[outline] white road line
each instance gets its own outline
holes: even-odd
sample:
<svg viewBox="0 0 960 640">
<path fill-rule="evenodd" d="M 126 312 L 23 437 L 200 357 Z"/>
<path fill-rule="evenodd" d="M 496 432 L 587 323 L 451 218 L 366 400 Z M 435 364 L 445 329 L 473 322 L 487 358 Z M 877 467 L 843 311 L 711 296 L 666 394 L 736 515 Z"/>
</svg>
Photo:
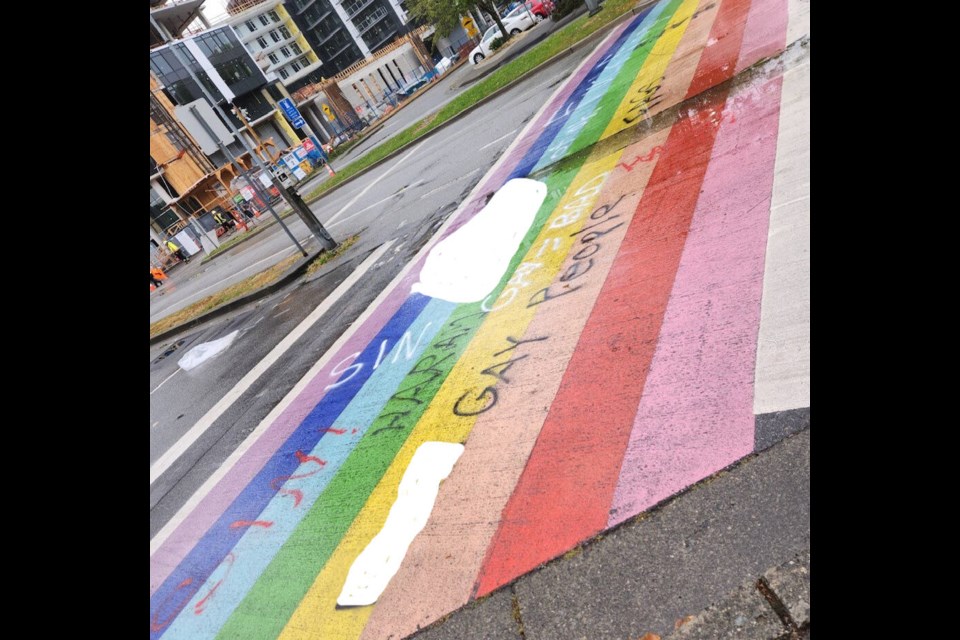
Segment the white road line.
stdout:
<svg viewBox="0 0 960 640">
<path fill-rule="evenodd" d="M 426 184 L 426 181 L 420 180 L 399 190 L 393 194 L 373 203 L 362 209 L 356 211 L 346 218 L 339 222 L 342 222 L 392 199 L 398 195 L 410 189 Z"/>
<path fill-rule="evenodd" d="M 494 140 L 479 148 L 480 151 L 488 147 L 493 145 L 516 132 L 520 128 L 518 127 L 504 135 Z"/>
<path fill-rule="evenodd" d="M 155 389 L 150 392 L 150 396 L 158 390 L 170 379 L 180 371 L 182 370 L 178 367 L 176 370 L 160 383 Z"/>
<path fill-rule="evenodd" d="M 444 183 L 440 186 L 417 196 L 414 202 L 418 201 L 437 192 L 448 188 L 482 170 L 481 166 L 453 180 Z M 364 211 L 362 210 L 342 219 L 331 225 L 328 225 L 329 229 L 333 229 L 349 221 Z M 394 213 L 396 209 L 390 211 L 381 213 L 382 216 Z"/>
<path fill-rule="evenodd" d="M 385 243 L 366 259 L 342 284 L 326 298 L 294 329 L 278 344 L 226 394 L 185 434 L 152 465 L 150 471 L 150 481 L 151 485 L 245 392 L 249 389 L 256 380 L 286 352 L 312 325 L 316 323 L 390 247 L 395 240 L 391 240 Z"/>
<path fill-rule="evenodd" d="M 422 146 L 428 141 L 425 138 L 421 143 L 417 145 L 401 158 L 397 161 L 386 171 L 381 174 L 365 188 L 352 199 L 334 215 L 323 224 L 328 227 L 361 197 L 382 180 L 396 169 L 403 165 L 404 161 L 406 160 Z"/>
</svg>

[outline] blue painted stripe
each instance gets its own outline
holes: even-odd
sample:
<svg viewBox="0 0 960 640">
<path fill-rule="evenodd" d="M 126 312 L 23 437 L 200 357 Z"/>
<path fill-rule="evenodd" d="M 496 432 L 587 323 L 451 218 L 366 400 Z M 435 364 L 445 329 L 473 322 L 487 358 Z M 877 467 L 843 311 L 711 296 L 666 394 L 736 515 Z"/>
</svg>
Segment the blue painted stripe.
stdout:
<svg viewBox="0 0 960 640">
<path fill-rule="evenodd" d="M 257 475 L 243 490 L 185 557 L 152 596 L 150 602 L 152 639 L 160 638 L 169 626 L 169 618 L 187 598 L 193 596 L 224 560 L 246 531 L 246 527 L 231 528 L 232 523 L 255 520 L 277 493 L 275 479 L 292 475 L 301 463 L 295 452 L 312 451 L 326 432 L 318 428 L 331 425 L 362 388 L 373 372 L 373 366 L 364 366 L 358 369 L 344 367 L 336 388 L 330 389 L 281 447 L 277 449 Z M 353 362 L 360 363 L 375 363 L 384 340 L 393 345 L 399 340 L 424 310 L 431 298 L 412 293 L 376 336 Z"/>
<path fill-rule="evenodd" d="M 249 528 L 219 570 L 215 571 L 180 614 L 164 635 L 167 640 L 197 640 L 214 637 L 303 518 L 309 511 L 370 425 L 405 378 L 457 305 L 453 303 L 433 299 L 407 331 L 408 343 L 395 343 L 386 353 L 368 381 L 333 424 L 333 428 L 346 430 L 344 434 L 321 439 L 310 454 L 327 462 L 321 467 L 314 461 L 303 462 L 294 474 L 306 477 L 288 480 L 282 488 L 301 490 L 303 498 L 299 505 L 294 508 L 294 496 L 277 494 L 257 519 L 275 524 L 268 528 Z M 195 614 L 199 604 L 202 614 Z M 213 598 L 207 595 L 216 588 Z"/>
</svg>

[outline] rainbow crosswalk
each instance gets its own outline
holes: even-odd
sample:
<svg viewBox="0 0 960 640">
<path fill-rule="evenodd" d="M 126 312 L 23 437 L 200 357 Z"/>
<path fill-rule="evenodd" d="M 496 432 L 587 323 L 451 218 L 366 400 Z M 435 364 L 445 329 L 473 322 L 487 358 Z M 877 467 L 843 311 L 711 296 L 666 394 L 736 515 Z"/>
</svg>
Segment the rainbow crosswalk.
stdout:
<svg viewBox="0 0 960 640">
<path fill-rule="evenodd" d="M 223 469 L 155 539 L 151 549 L 151 638 L 380 638 L 404 636 L 741 458 L 754 449 L 755 405 L 768 411 L 803 407 L 803 393 L 759 399 L 756 390 L 774 386 L 764 359 L 778 359 L 771 337 L 787 329 L 763 291 L 768 267 L 781 258 L 766 251 L 782 198 L 798 198 L 792 186 L 806 168 L 785 158 L 779 140 L 805 126 L 801 109 L 782 119 L 780 106 L 802 104 L 806 85 L 777 67 L 748 69 L 783 50 L 802 13 L 793 0 L 662 0 L 615 28 L 549 101 L 452 219 Z M 499 283 L 485 300 L 459 304 L 411 292 L 430 249 L 482 210 L 483 196 L 519 176 L 543 181 L 548 193 Z M 464 451 L 440 487 L 430 518 L 375 606 L 337 609 L 336 602 L 353 562 L 383 527 L 417 447 L 429 442 L 463 443 Z M 791 375 L 809 377 L 801 362 Z"/>
</svg>

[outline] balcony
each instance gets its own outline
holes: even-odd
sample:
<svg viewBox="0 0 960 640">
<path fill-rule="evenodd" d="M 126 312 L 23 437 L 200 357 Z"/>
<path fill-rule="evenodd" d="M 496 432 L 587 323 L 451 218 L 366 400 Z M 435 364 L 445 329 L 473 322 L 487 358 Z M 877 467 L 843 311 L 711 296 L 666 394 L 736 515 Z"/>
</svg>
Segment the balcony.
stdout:
<svg viewBox="0 0 960 640">
<path fill-rule="evenodd" d="M 357 15 L 361 11 L 372 3 L 375 0 L 355 0 L 352 2 L 346 3 L 346 2 L 341 5 L 344 10 L 351 19 Z"/>
<path fill-rule="evenodd" d="M 375 11 L 360 23 L 355 25 L 361 36 L 368 31 L 375 25 L 387 17 L 389 12 L 382 6 Z"/>
<path fill-rule="evenodd" d="M 314 4 L 315 0 L 297 0 L 296 2 L 292 3 L 292 7 L 294 15 L 300 15 Z"/>
<path fill-rule="evenodd" d="M 314 20 L 306 16 L 304 16 L 308 29 L 312 29 L 329 16 L 333 13 L 332 8 L 326 12 L 322 14 Z"/>
<path fill-rule="evenodd" d="M 317 47 L 318 48 L 322 46 L 334 37 L 338 32 L 342 30 L 343 26 L 341 25 L 334 29 L 325 37 L 317 42 L 317 46 L 313 47 L 316 52 Z"/>
<path fill-rule="evenodd" d="M 378 42 L 368 48 L 374 53 L 398 36 L 398 29 L 392 29 L 387 35 Z"/>
</svg>

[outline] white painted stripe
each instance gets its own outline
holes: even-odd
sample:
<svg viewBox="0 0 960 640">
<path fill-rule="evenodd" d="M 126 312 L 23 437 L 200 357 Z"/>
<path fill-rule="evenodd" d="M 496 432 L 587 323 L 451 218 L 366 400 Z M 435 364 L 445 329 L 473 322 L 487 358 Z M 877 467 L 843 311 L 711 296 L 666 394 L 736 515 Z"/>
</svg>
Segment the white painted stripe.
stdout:
<svg viewBox="0 0 960 640">
<path fill-rule="evenodd" d="M 352 563 L 337 603 L 341 606 L 367 606 L 375 603 L 399 568 L 413 540 L 426 524 L 435 503 L 441 481 L 448 477 L 465 448 L 462 444 L 443 442 L 424 442 L 418 448 L 405 471 L 398 488 L 398 496 L 391 508 L 383 527 Z"/>
<path fill-rule="evenodd" d="M 554 99 L 566 87 L 562 83 L 537 111 L 520 134 L 516 137 L 497 162 L 488 170 L 469 194 L 414 257 L 402 268 L 380 294 L 260 423 L 251 434 L 197 490 L 151 540 L 150 552 L 151 557 L 209 493 L 230 471 L 271 425 L 289 406 L 349 340 L 416 265 L 420 257 L 430 251 L 450 226 L 458 222 L 463 211 L 480 194 L 482 189 L 490 187 L 485 183 L 502 165 L 510 159 L 511 153 L 538 122 L 539 118 L 551 105 Z M 589 53 L 569 75 L 573 78 L 590 60 Z M 613 29 L 597 47 L 603 46 L 618 33 L 618 29 Z M 340 286 L 351 284 L 352 276 Z M 367 268 L 362 266 L 357 271 L 363 271 Z"/>
<path fill-rule="evenodd" d="M 155 389 L 150 392 L 150 395 L 152 395 L 158 390 L 170 379 L 180 371 L 181 369 L 178 367 L 176 370 L 160 383 Z"/>
<path fill-rule="evenodd" d="M 350 207 L 361 197 L 388 175 L 401 166 L 406 160 L 426 143 L 428 139 L 424 139 L 421 143 L 418 144 L 400 159 L 394 163 L 391 167 L 379 175 L 368 185 L 335 214 L 324 223 L 324 225 L 330 225 L 335 221 Z"/>
<path fill-rule="evenodd" d="M 479 148 L 479 150 L 487 149 L 486 148 L 493 145 L 514 133 L 518 130 L 514 129 L 506 134 L 494 140 Z"/>
<path fill-rule="evenodd" d="M 318 321 L 391 246 L 394 240 L 390 240 L 382 245 L 372 254 L 335 290 L 326 298 L 295 328 L 206 413 L 198 422 L 150 467 L 150 481 L 151 485 L 259 378 L 272 365 L 313 325 Z"/>
<path fill-rule="evenodd" d="M 807 407 L 810 403 L 810 158 L 809 144 L 810 120 L 810 91 L 809 62 L 784 73 L 777 153 L 765 268 L 755 379 L 754 413 L 758 414 Z"/>
</svg>

